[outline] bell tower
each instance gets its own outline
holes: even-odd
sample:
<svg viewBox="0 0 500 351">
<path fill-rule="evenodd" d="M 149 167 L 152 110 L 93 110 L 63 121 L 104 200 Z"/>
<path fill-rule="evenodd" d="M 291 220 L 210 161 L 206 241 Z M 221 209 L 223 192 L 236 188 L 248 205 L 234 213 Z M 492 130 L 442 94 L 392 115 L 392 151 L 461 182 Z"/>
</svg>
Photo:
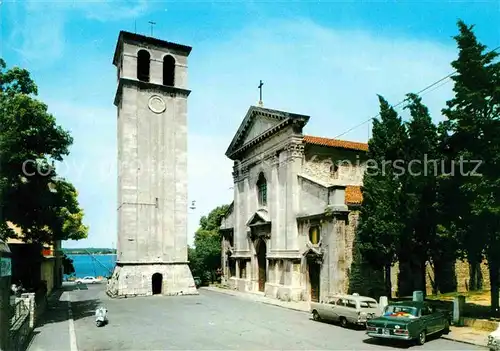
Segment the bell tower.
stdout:
<svg viewBox="0 0 500 351">
<path fill-rule="evenodd" d="M 198 294 L 187 260 L 187 100 L 190 92 L 187 88 L 187 60 L 191 47 L 121 30 L 112 63 L 117 67 L 118 85 L 114 101 L 117 108 L 118 180 L 118 226 L 117 261 L 112 277 L 108 282 L 107 293 L 113 297 L 142 296 L 157 294 L 167 295 Z"/>
</svg>

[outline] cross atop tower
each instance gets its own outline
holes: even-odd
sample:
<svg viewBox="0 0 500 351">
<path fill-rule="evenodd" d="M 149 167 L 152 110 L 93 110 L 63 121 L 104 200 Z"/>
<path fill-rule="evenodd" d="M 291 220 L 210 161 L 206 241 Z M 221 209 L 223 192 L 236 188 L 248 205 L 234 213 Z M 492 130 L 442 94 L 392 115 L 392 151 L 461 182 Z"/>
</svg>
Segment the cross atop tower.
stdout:
<svg viewBox="0 0 500 351">
<path fill-rule="evenodd" d="M 260 90 L 259 95 L 260 93 L 259 97 L 260 95 L 259 102 L 259 106 L 263 106 L 262 95 L 262 91 L 263 83 L 261 79 L 260 81 L 260 85 L 259 83 L 258 89 Z"/>
<path fill-rule="evenodd" d="M 147 22 L 151 25 L 151 37 L 153 37 L 153 26 L 156 25 L 156 22 L 151 21 Z"/>
</svg>

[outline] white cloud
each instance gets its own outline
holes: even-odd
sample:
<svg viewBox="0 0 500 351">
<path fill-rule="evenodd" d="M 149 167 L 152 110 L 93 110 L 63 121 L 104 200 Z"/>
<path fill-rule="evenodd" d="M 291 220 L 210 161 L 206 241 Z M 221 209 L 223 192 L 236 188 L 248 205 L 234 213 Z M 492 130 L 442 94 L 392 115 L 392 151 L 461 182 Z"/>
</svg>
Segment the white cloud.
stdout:
<svg viewBox="0 0 500 351">
<path fill-rule="evenodd" d="M 15 2 L 4 4 L 13 28 L 9 36 L 7 45 L 17 52 L 23 60 L 23 66 L 28 66 L 32 68 L 43 68 L 54 64 L 54 62 L 62 58 L 65 53 L 66 42 L 71 39 L 66 37 L 65 28 L 66 24 L 74 20 L 73 14 L 78 18 L 83 14 L 85 18 L 102 22 L 116 21 L 133 18 L 137 19 L 146 14 L 150 7 L 147 1 L 141 0 L 136 2 L 120 1 L 106 1 L 102 0 L 92 1 L 45 1 L 29 0 L 20 4 Z"/>
<path fill-rule="evenodd" d="M 136 18 L 142 16 L 146 13 L 150 6 L 146 0 L 141 0 L 136 2 L 126 1 L 109 1 L 102 0 L 90 2 L 84 1 L 75 3 L 74 5 L 77 9 L 82 10 L 87 18 L 103 22 L 110 21 L 125 20 L 123 19 Z"/>
<path fill-rule="evenodd" d="M 196 200 L 196 209 L 189 212 L 188 236 L 190 243 L 200 217 L 215 207 L 232 202 L 232 163 L 224 155 L 227 147 L 250 105 L 258 101 L 257 85 L 261 78 L 264 82 L 264 103 L 266 107 L 311 115 L 311 119 L 305 130 L 307 134 L 333 137 L 378 113 L 377 94 L 381 94 L 394 104 L 403 99 L 406 93 L 415 92 L 451 72 L 449 63 L 455 56 L 454 44 L 447 45 L 398 37 L 381 37 L 375 33 L 337 30 L 321 27 L 310 21 L 273 21 L 249 27 L 228 37 L 218 37 L 206 42 L 194 43 L 189 62 L 190 77 L 189 118 L 189 201 Z M 71 156 L 78 160 L 96 157 L 115 160 L 116 113 L 110 100 L 108 109 L 93 109 L 74 114 L 81 139 L 76 142 L 86 146 Z M 81 194 L 86 193 L 85 207 L 91 227 L 91 239 L 74 245 L 84 246 L 91 242 L 116 242 L 116 178 L 105 182 L 83 181 L 79 187 Z M 435 120 L 440 120 L 439 111 L 451 94 L 451 83 L 424 95 L 424 101 L 429 107 Z M 368 136 L 368 124 L 342 136 L 346 139 L 366 141 Z M 99 128 L 108 128 L 108 133 L 92 134 Z M 64 110 L 82 110 L 70 104 Z M 106 60 L 102 65 L 110 65 Z"/>
</svg>

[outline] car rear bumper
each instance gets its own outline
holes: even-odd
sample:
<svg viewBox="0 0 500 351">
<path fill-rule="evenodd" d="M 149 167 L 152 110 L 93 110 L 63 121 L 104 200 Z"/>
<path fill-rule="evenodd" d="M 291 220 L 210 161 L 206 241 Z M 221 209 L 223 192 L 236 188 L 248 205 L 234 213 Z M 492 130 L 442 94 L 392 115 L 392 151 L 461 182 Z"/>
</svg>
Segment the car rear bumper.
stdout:
<svg viewBox="0 0 500 351">
<path fill-rule="evenodd" d="M 411 337 L 408 335 L 400 335 L 394 334 L 388 335 L 371 331 L 366 333 L 368 336 L 372 337 L 388 339 L 401 340 L 411 340 Z"/>
</svg>

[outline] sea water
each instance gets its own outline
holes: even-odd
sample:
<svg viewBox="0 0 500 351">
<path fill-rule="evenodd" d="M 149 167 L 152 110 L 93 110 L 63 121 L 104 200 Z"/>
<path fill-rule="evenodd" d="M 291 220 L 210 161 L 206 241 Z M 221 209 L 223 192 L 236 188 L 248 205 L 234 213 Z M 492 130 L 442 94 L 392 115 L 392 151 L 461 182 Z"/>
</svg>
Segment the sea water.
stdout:
<svg viewBox="0 0 500 351">
<path fill-rule="evenodd" d="M 78 278 L 82 278 L 86 276 L 92 276 L 96 277 L 100 276 L 105 277 L 112 275 L 116 260 L 116 254 L 110 254 L 108 255 L 68 255 L 69 258 L 73 260 L 73 264 L 75 269 L 75 276 Z"/>
</svg>

